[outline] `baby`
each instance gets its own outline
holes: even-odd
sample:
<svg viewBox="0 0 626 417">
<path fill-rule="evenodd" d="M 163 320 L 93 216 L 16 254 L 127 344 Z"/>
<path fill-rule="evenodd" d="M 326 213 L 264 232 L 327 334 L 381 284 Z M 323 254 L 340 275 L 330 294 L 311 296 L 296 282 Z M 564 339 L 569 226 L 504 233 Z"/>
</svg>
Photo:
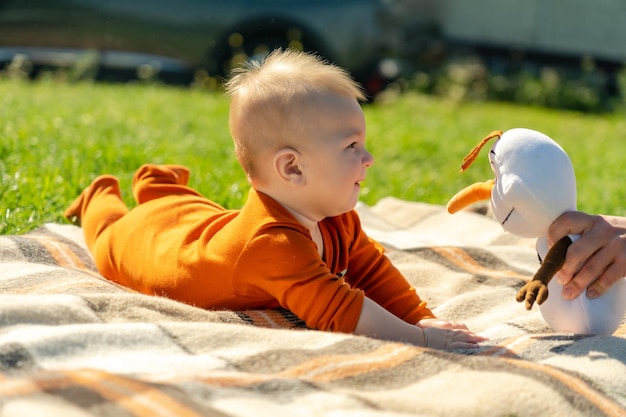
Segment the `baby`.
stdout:
<svg viewBox="0 0 626 417">
<path fill-rule="evenodd" d="M 235 70 L 225 89 L 231 101 L 229 122 L 237 157 L 246 174 L 251 187 L 247 201 L 241 210 L 226 210 L 187 186 L 189 171 L 180 165 L 143 165 L 135 174 L 132 187 L 137 206 L 130 211 L 122 200 L 117 178 L 106 174 L 95 179 L 65 212 L 67 218 L 81 223 L 87 244 L 103 276 L 146 294 L 164 296 L 206 309 L 289 309 L 314 329 L 351 333 L 442 349 L 472 349 L 485 339 L 470 332 L 464 325 L 437 320 L 402 274 L 385 255 L 381 245 L 365 236 L 354 208 L 373 157 L 365 148 L 365 119 L 359 102 L 365 99 L 361 89 L 344 70 L 308 53 L 276 50 L 261 63 L 251 62 L 246 68 Z"/>
</svg>

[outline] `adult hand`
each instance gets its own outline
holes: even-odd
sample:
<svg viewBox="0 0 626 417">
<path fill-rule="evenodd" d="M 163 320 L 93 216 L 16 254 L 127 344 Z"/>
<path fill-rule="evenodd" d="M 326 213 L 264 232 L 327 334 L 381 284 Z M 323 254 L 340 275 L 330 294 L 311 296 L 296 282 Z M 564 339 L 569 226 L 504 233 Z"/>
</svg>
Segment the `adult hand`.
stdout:
<svg viewBox="0 0 626 417">
<path fill-rule="evenodd" d="M 617 216 L 591 215 L 576 211 L 565 213 L 555 220 L 548 230 L 548 245 L 551 246 L 565 235 L 582 235 L 579 239 L 573 242 L 567 250 L 565 263 L 557 275 L 558 282 L 564 286 L 562 296 L 567 299 L 573 299 L 585 290 L 589 298 L 596 298 L 605 293 L 610 286 L 626 275 L 626 218 Z"/>
</svg>

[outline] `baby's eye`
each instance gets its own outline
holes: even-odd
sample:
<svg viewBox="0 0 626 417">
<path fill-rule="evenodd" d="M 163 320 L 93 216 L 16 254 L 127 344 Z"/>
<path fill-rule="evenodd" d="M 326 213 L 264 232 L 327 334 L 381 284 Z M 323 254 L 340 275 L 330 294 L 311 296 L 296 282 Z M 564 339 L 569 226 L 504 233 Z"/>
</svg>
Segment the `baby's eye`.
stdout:
<svg viewBox="0 0 626 417">
<path fill-rule="evenodd" d="M 351 143 L 348 147 L 349 148 L 356 148 L 357 144 L 357 142 L 355 142 Z"/>
</svg>

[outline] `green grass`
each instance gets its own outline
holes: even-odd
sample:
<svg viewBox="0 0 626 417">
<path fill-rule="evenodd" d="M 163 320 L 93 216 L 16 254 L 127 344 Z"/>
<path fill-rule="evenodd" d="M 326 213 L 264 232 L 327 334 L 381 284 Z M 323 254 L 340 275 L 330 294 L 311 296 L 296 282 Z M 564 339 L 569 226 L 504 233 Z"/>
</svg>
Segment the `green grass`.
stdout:
<svg viewBox="0 0 626 417">
<path fill-rule="evenodd" d="M 132 205 L 129 187 L 133 172 L 143 163 L 179 163 L 190 167 L 192 174 L 190 184 L 208 197 L 227 207 L 240 207 L 246 197 L 248 186 L 234 157 L 228 130 L 228 103 L 220 93 L 152 85 L 73 84 L 48 82 L 29 83 L 0 80 L 0 234 L 24 233 L 46 222 L 63 222 L 62 211 L 95 176 L 106 172 L 120 177 L 127 202 Z M 626 165 L 626 121 L 621 114 L 595 115 L 494 103 L 456 103 L 423 95 L 405 94 L 365 106 L 368 129 L 368 147 L 376 159 L 363 189 L 362 200 L 370 205 L 389 195 L 409 200 L 443 204 L 459 189 L 473 182 L 491 177 L 484 150 L 479 159 L 466 173 L 458 175 L 461 159 L 480 139 L 492 130 L 526 127 L 543 131 L 559 142 L 570 155 L 577 173 L 580 210 L 626 215 L 626 189 L 621 172 Z"/>
</svg>

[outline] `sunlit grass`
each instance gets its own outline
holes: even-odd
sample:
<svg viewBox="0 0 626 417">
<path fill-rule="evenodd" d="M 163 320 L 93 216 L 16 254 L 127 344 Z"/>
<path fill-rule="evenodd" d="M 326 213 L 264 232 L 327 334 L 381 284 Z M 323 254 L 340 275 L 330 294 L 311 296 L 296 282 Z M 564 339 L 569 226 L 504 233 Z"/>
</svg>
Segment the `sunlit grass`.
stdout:
<svg viewBox="0 0 626 417">
<path fill-rule="evenodd" d="M 622 170 L 626 165 L 626 121 L 622 114 L 589 115 L 577 112 L 533 108 L 501 103 L 453 103 L 421 95 L 404 95 L 386 105 L 376 105 L 366 109 L 371 151 L 378 157 L 370 176 L 376 186 L 391 190 L 390 194 L 403 198 L 441 204 L 462 187 L 476 181 L 492 178 L 485 149 L 468 171 L 458 174 L 462 159 L 481 139 L 493 130 L 506 130 L 517 127 L 526 127 L 544 132 L 560 143 L 572 159 L 577 176 L 579 209 L 592 212 L 626 214 L 626 186 L 623 182 Z M 370 202 L 382 197 L 378 191 L 373 189 Z"/>
<path fill-rule="evenodd" d="M 190 183 L 208 197 L 227 207 L 238 208 L 245 202 L 248 185 L 234 157 L 228 129 L 228 103 L 220 93 L 152 85 L 135 85 L 71 84 L 47 82 L 28 83 L 0 80 L 0 234 L 22 233 L 46 222 L 64 222 L 62 211 L 95 176 L 104 173 L 116 174 L 121 180 L 127 202 L 131 205 L 130 182 L 133 173 L 142 163 L 175 163 L 187 165 L 192 171 Z M 625 214 L 626 188 L 622 181 L 622 170 L 626 163 L 626 123 L 622 115 L 594 115 L 490 103 L 456 103 L 421 95 L 406 94 L 377 103 L 364 106 L 368 128 L 368 147 L 377 160 L 369 172 L 362 196 L 364 202 L 371 204 L 386 196 L 442 204 L 459 189 L 475 181 L 491 177 L 485 154 L 465 173 L 459 176 L 458 169 L 463 156 L 484 136 L 492 130 L 526 127 L 543 131 L 559 142 L 572 157 L 578 178 L 579 208 L 586 211 Z"/>
</svg>

